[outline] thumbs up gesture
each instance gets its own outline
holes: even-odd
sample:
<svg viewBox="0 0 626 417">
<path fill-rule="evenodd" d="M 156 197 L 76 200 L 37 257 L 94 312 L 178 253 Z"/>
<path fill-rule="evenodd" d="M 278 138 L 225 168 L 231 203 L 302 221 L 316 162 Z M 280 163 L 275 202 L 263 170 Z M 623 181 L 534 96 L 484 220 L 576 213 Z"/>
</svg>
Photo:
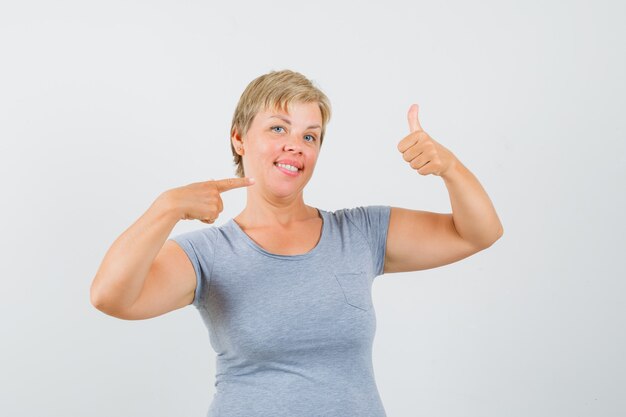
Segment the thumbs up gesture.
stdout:
<svg viewBox="0 0 626 417">
<path fill-rule="evenodd" d="M 439 176 L 444 175 L 447 171 L 456 161 L 456 157 L 447 149 L 433 139 L 422 129 L 418 115 L 419 108 L 417 104 L 414 104 L 409 108 L 408 115 L 409 128 L 411 133 L 399 142 L 397 148 L 402 154 L 404 160 L 421 175 L 427 175 L 431 174 Z"/>
</svg>

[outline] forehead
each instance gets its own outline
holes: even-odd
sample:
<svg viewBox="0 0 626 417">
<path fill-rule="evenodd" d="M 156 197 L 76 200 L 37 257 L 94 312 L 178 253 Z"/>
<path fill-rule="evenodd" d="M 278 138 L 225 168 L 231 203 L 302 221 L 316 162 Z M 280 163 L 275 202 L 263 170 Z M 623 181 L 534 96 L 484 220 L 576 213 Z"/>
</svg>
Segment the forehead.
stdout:
<svg viewBox="0 0 626 417">
<path fill-rule="evenodd" d="M 283 109 L 277 106 L 273 108 L 267 107 L 261 109 L 257 113 L 258 118 L 264 121 L 271 118 L 274 116 L 281 116 L 290 119 L 301 120 L 305 122 L 316 122 L 321 124 L 322 118 L 321 111 L 317 102 L 291 102 L 289 108 Z"/>
</svg>

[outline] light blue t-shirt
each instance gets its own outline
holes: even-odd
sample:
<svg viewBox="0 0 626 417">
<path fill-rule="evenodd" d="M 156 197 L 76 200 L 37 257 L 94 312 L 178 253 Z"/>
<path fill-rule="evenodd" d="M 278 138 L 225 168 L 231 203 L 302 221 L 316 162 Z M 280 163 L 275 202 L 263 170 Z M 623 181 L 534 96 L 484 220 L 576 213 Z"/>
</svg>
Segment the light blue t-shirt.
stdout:
<svg viewBox="0 0 626 417">
<path fill-rule="evenodd" d="M 372 349 L 376 326 L 371 290 L 374 277 L 382 275 L 391 206 L 365 206 L 331 212 L 318 209 L 323 221 L 321 238 L 312 250 L 304 254 L 290 256 L 270 253 L 259 246 L 231 219 L 223 224 L 180 234 L 171 238 L 181 246 L 191 260 L 196 273 L 197 285 L 193 301 L 207 327 L 211 345 L 216 353 L 216 391 L 206 417 L 386 417 L 376 384 L 372 361 Z"/>
</svg>

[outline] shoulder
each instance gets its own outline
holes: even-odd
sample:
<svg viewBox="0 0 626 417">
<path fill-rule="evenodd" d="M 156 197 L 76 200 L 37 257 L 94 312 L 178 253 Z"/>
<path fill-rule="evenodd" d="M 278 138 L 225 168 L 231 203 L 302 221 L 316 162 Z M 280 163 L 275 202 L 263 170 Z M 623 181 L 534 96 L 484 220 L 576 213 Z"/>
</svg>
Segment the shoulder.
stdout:
<svg viewBox="0 0 626 417">
<path fill-rule="evenodd" d="M 358 225 L 364 222 L 370 222 L 382 219 L 388 219 L 391 209 L 391 207 L 387 205 L 370 205 L 366 206 L 360 206 L 349 208 L 343 208 L 330 213 L 338 219 L 354 222 Z"/>
<path fill-rule="evenodd" d="M 364 235 L 369 236 L 373 233 L 384 230 L 388 228 L 391 210 L 391 207 L 386 205 L 370 205 L 366 206 L 360 206 L 349 208 L 342 208 L 329 213 L 332 222 L 342 229 L 356 229 Z"/>
<path fill-rule="evenodd" d="M 191 244 L 193 246 L 203 246 L 215 243 L 224 225 L 220 226 L 211 226 L 183 232 L 174 235 L 169 238 L 184 246 Z"/>
</svg>

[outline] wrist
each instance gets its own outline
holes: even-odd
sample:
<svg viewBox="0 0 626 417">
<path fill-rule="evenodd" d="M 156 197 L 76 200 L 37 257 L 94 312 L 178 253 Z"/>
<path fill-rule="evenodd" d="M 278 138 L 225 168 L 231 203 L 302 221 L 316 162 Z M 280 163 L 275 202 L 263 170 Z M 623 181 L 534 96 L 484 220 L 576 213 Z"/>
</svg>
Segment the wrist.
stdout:
<svg viewBox="0 0 626 417">
<path fill-rule="evenodd" d="M 175 221 L 183 220 L 183 213 L 175 203 L 168 190 L 159 195 L 153 204 L 155 208 L 160 214 L 160 215 L 170 219 L 170 220 Z"/>
<path fill-rule="evenodd" d="M 462 171 L 464 167 L 459 160 L 455 156 L 451 160 L 450 164 L 446 170 L 439 176 L 445 181 L 453 181 L 457 178 L 462 175 Z"/>
</svg>

